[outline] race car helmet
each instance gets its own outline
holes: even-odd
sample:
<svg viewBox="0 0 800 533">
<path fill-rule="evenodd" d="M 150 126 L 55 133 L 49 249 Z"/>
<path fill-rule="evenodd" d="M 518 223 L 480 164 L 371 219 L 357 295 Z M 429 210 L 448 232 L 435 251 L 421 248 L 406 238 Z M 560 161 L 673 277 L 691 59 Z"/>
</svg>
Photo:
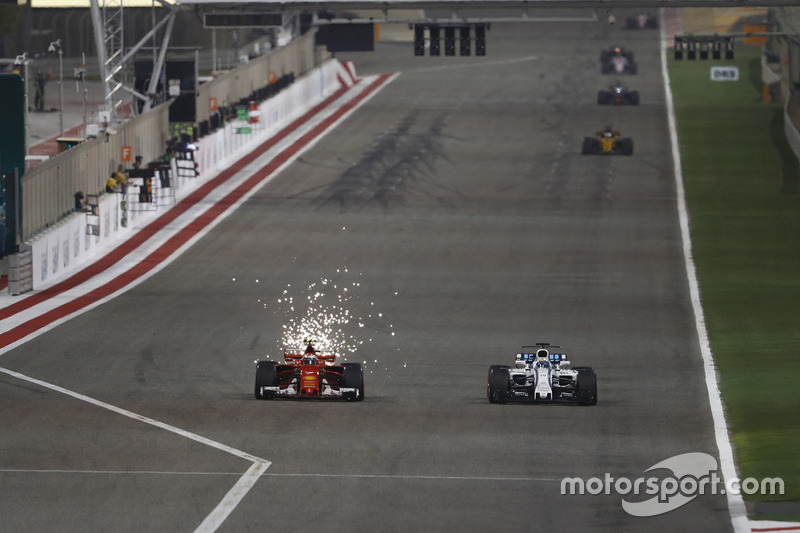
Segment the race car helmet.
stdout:
<svg viewBox="0 0 800 533">
<path fill-rule="evenodd" d="M 303 365 L 314 365 L 318 364 L 318 361 L 316 357 L 311 355 L 307 355 L 302 358 L 302 361 L 301 361 Z"/>
<path fill-rule="evenodd" d="M 541 358 L 547 359 L 549 354 L 547 350 L 542 348 L 537 351 L 536 355 L 537 359 L 543 359 Z"/>
</svg>

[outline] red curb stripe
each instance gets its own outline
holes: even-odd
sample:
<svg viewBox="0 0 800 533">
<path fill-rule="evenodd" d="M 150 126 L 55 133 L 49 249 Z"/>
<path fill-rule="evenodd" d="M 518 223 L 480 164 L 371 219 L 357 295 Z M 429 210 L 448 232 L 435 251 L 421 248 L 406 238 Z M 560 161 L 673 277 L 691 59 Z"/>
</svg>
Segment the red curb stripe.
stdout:
<svg viewBox="0 0 800 533">
<path fill-rule="evenodd" d="M 344 105 L 278 155 L 234 190 L 217 202 L 208 210 L 196 218 L 143 260 L 127 271 L 105 284 L 15 328 L 10 331 L 0 335 L 0 348 L 5 347 L 56 321 L 80 310 L 121 289 L 147 273 L 165 260 L 186 242 L 216 219 L 226 210 L 262 181 L 272 174 L 292 157 L 318 137 L 335 122 L 368 96 L 373 93 L 389 79 L 390 74 L 382 75 L 359 95 Z"/>
<path fill-rule="evenodd" d="M 350 62 L 345 62 L 343 63 L 339 63 L 342 65 L 349 76 L 352 84 L 358 83 L 357 82 L 357 80 L 355 76 L 354 71 Z"/>
<path fill-rule="evenodd" d="M 274 136 L 196 190 L 168 211 L 133 235 L 129 239 L 100 259 L 65 280 L 0 310 L 0 321 L 41 303 L 81 284 L 111 267 L 144 243 L 153 235 L 198 203 L 214 189 L 227 181 L 239 171 L 258 157 L 262 152 L 271 148 L 331 104 L 346 92 L 348 88 L 341 88 L 328 98 L 294 121 Z"/>
</svg>

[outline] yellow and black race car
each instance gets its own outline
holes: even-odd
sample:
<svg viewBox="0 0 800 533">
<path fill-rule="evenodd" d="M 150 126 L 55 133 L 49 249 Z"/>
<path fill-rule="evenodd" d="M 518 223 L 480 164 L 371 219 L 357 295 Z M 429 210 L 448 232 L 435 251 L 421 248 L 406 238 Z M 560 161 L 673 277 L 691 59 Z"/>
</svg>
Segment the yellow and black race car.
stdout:
<svg viewBox="0 0 800 533">
<path fill-rule="evenodd" d="M 633 155 L 633 140 L 630 138 L 621 137 L 620 131 L 612 130 L 608 125 L 605 129 L 596 133 L 595 137 L 585 137 L 582 146 L 582 155 L 592 155 L 596 154 L 605 155 Z"/>
</svg>

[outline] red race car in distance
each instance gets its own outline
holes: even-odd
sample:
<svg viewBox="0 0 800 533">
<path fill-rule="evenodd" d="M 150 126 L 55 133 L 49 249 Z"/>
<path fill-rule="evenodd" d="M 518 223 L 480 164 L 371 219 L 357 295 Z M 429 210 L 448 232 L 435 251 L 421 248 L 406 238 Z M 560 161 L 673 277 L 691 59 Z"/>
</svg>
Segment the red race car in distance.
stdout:
<svg viewBox="0 0 800 533">
<path fill-rule="evenodd" d="M 360 363 L 345 363 L 337 364 L 335 352 L 315 349 L 313 341 L 307 341 L 306 349 L 284 349 L 284 364 L 271 361 L 257 361 L 255 385 L 255 397 L 264 401 L 278 397 L 332 399 L 343 399 L 349 401 L 362 401 L 364 397 L 363 371 Z"/>
</svg>

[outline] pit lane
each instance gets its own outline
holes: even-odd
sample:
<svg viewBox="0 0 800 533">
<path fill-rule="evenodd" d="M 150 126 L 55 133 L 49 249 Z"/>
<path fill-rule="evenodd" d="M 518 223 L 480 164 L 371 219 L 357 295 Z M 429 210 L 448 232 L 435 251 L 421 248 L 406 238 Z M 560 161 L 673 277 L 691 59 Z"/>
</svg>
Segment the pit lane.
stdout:
<svg viewBox="0 0 800 533">
<path fill-rule="evenodd" d="M 397 79 L 171 265 L 138 287 L 2 356 L 2 366 L 174 426 L 273 463 L 221 525 L 219 531 L 324 529 L 339 531 L 588 529 L 594 531 L 720 531 L 730 527 L 724 496 L 704 496 L 669 514 L 644 520 L 625 514 L 618 495 L 561 496 L 563 477 L 641 476 L 652 465 L 677 453 L 716 451 L 683 263 L 659 63 L 657 31 L 629 32 L 603 23 L 495 25 L 489 33 L 486 58 L 413 58 L 411 44 L 382 43 L 375 54 L 350 54 L 360 73 L 403 72 Z M 3 426 L 0 511 L 9 530 L 101 531 L 194 530 L 251 465 L 245 459 L 4 374 L 0 379 Z M 354 404 L 292 401 L 258 402 L 252 398 L 254 359 L 280 353 L 276 344 L 288 312 L 277 300 L 324 277 L 354 288 L 353 312 L 369 320 L 353 334 L 365 341 L 354 356 L 365 362 L 366 401 Z M 538 340 L 560 344 L 577 365 L 590 365 L 598 371 L 599 402 L 596 407 L 489 405 L 484 395 L 487 365 L 509 363 L 518 347 Z M 597 107 L 596 91 L 617 80 L 600 74 L 599 50 L 618 43 L 635 50 L 640 74 L 622 79 L 643 96 L 640 107 Z M 635 139 L 633 157 L 581 157 L 581 139 L 608 124 Z"/>
</svg>

